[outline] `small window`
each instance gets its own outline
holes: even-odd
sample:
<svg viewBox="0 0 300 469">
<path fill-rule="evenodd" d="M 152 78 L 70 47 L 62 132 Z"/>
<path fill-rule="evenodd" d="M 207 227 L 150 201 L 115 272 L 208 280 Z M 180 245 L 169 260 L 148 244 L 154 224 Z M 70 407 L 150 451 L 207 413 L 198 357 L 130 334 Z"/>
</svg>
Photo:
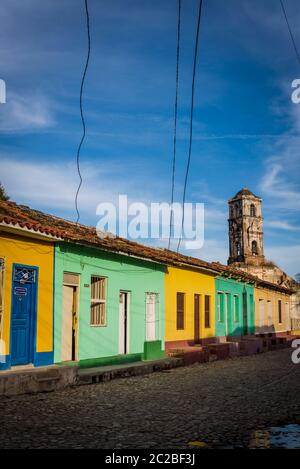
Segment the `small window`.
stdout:
<svg viewBox="0 0 300 469">
<path fill-rule="evenodd" d="M 1 339 L 2 328 L 3 312 L 4 294 L 4 259 L 0 259 L 0 337 Z"/>
<path fill-rule="evenodd" d="M 236 248 L 237 256 L 240 256 L 241 254 L 241 243 L 238 241 L 236 244 Z"/>
<path fill-rule="evenodd" d="M 250 215 L 251 217 L 255 217 L 256 215 L 256 209 L 254 204 L 251 204 L 250 207 Z"/>
<path fill-rule="evenodd" d="M 176 324 L 177 330 L 183 330 L 184 328 L 184 319 L 185 299 L 185 295 L 186 294 L 179 292 L 177 294 L 177 315 Z"/>
<path fill-rule="evenodd" d="M 80 276 L 76 273 L 64 272 L 63 277 L 63 284 L 66 285 L 75 286 L 79 286 L 79 282 Z"/>
<path fill-rule="evenodd" d="M 206 295 L 205 296 L 205 328 L 210 328 L 210 296 Z"/>
<path fill-rule="evenodd" d="M 256 256 L 258 254 L 258 250 L 257 243 L 256 241 L 252 241 L 252 255 Z"/>
<path fill-rule="evenodd" d="M 282 300 L 278 300 L 278 320 L 279 324 L 282 324 Z"/>
<path fill-rule="evenodd" d="M 92 326 L 102 326 L 106 325 L 106 295 L 107 279 L 103 277 L 93 276 L 91 278 L 91 317 L 90 322 Z"/>
<path fill-rule="evenodd" d="M 239 322 L 239 297 L 238 295 L 234 295 L 234 320 L 235 322 Z"/>
</svg>

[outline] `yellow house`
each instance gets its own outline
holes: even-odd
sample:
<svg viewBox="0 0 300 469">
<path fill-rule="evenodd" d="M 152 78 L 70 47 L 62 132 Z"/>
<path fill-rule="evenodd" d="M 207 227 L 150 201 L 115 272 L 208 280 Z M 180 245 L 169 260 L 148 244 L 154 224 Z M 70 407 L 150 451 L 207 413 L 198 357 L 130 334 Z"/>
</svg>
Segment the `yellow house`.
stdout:
<svg viewBox="0 0 300 469">
<path fill-rule="evenodd" d="M 170 266 L 165 276 L 165 331 L 166 349 L 178 346 L 192 345 L 195 343 L 210 343 L 215 336 L 215 278 L 216 274 L 212 271 L 187 266 L 183 267 L 174 267 Z"/>
<path fill-rule="evenodd" d="M 255 305 L 255 327 L 256 333 L 274 333 L 278 334 L 292 331 L 291 330 L 291 320 L 290 313 L 291 301 L 290 292 L 281 287 L 275 285 L 271 287 L 260 285 L 262 286 L 256 286 L 254 291 Z"/>
<path fill-rule="evenodd" d="M 54 243 L 55 235 L 50 228 L 43 229 L 39 223 L 26 220 L 15 204 L 1 201 L 0 206 L 0 357 L 0 370 L 8 369 L 12 366 L 28 365 L 41 366 L 53 363 L 53 277 Z"/>
</svg>

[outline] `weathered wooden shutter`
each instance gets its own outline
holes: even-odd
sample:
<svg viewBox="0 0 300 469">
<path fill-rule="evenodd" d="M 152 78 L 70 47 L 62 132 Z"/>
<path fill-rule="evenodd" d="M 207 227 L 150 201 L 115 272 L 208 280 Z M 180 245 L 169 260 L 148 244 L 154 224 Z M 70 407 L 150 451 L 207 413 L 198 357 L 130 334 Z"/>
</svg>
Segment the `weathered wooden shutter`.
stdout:
<svg viewBox="0 0 300 469">
<path fill-rule="evenodd" d="M 278 300 L 278 320 L 281 325 L 282 322 L 282 301 L 280 300 Z"/>
<path fill-rule="evenodd" d="M 179 293 L 178 291 L 177 296 L 177 329 L 180 330 L 184 329 L 184 293 Z"/>
<path fill-rule="evenodd" d="M 210 296 L 206 295 L 205 296 L 205 328 L 210 328 Z"/>
</svg>

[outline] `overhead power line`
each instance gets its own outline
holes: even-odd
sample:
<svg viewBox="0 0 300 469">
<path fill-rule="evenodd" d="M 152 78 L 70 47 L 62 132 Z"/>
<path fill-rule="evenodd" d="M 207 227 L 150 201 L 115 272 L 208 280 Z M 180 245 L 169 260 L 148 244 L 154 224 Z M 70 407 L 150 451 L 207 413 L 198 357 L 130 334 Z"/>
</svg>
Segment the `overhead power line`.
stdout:
<svg viewBox="0 0 300 469">
<path fill-rule="evenodd" d="M 183 212 L 182 219 L 181 232 L 177 248 L 177 252 L 179 251 L 182 238 L 184 223 L 185 215 L 185 211 L 184 206 L 186 198 L 186 192 L 189 173 L 191 158 L 192 149 L 193 133 L 193 126 L 194 106 L 195 84 L 196 71 L 198 50 L 199 35 L 201 19 L 202 9 L 203 0 L 200 0 L 199 4 L 199 8 L 196 35 L 194 53 L 194 61 L 193 66 L 192 85 L 191 103 L 190 112 L 190 122 L 189 139 L 189 143 L 188 158 L 185 177 L 183 195 L 183 201 L 182 206 Z"/>
<path fill-rule="evenodd" d="M 80 113 L 82 125 L 83 130 L 81 139 L 77 150 L 76 161 L 77 169 L 79 177 L 79 184 L 76 192 L 75 199 L 75 207 L 77 214 L 77 218 L 76 223 L 78 223 L 80 218 L 80 214 L 78 206 L 78 198 L 80 190 L 82 183 L 82 176 L 80 168 L 80 156 L 81 148 L 85 139 L 86 133 L 86 127 L 83 110 L 83 89 L 90 58 L 91 41 L 90 34 L 90 23 L 88 5 L 88 0 L 84 0 L 85 7 L 86 23 L 88 43 L 87 55 L 84 69 L 81 81 L 80 92 L 80 98 L 79 102 L 80 106 Z"/>
<path fill-rule="evenodd" d="M 293 47 L 295 51 L 297 59 L 300 65 L 300 56 L 296 43 L 291 27 L 289 21 L 284 4 L 283 0 L 280 0 L 281 5 L 285 19 L 288 29 Z"/>
<path fill-rule="evenodd" d="M 178 0 L 178 10 L 177 33 L 177 39 L 176 62 L 176 82 L 175 95 L 174 118 L 174 126 L 173 149 L 173 154 L 172 177 L 171 202 L 170 221 L 169 234 L 168 249 L 170 249 L 171 234 L 172 230 L 173 222 L 173 212 L 172 208 L 174 200 L 175 175 L 176 165 L 177 138 L 177 129 L 178 107 L 179 81 L 179 71 L 180 49 L 181 25 L 181 0 Z"/>
</svg>

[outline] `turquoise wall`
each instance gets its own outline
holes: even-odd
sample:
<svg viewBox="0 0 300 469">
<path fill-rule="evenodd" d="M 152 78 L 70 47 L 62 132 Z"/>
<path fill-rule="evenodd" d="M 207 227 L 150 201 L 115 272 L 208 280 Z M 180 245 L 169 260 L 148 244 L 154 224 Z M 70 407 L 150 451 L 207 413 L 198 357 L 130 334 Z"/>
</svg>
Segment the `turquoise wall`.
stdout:
<svg viewBox="0 0 300 469">
<path fill-rule="evenodd" d="M 220 337 L 228 335 L 231 336 L 240 336 L 245 334 L 244 326 L 245 326 L 244 316 L 245 300 L 247 301 L 247 312 L 248 334 L 253 334 L 255 329 L 254 300 L 254 289 L 251 285 L 231 279 L 218 277 L 215 279 L 216 299 L 216 335 Z M 234 318 L 234 302 L 237 301 L 237 310 L 238 314 Z M 219 309 L 218 307 L 219 297 L 221 301 L 221 316 L 219 319 Z M 227 330 L 226 327 L 226 303 L 228 304 L 227 309 Z M 236 295 L 237 300 L 234 299 Z"/>
<path fill-rule="evenodd" d="M 78 341 L 78 360 L 84 360 L 105 357 L 117 356 L 119 352 L 119 291 L 124 290 L 130 292 L 129 333 L 129 354 L 140 354 L 144 352 L 144 346 L 146 330 L 145 323 L 146 306 L 145 301 L 146 292 L 159 293 L 159 302 L 157 314 L 158 324 L 157 329 L 158 339 L 162 341 L 163 349 L 165 331 L 164 316 L 164 278 L 165 272 L 164 267 L 154 263 L 103 251 L 96 249 L 79 246 L 69 243 L 58 243 L 55 248 L 55 273 L 54 336 L 55 340 L 54 347 L 54 361 L 58 364 L 61 360 L 62 289 L 63 285 L 63 272 L 70 272 L 80 274 Z M 91 294 L 90 287 L 92 274 L 107 277 L 107 307 L 106 312 L 107 326 L 90 326 L 90 298 Z"/>
</svg>

